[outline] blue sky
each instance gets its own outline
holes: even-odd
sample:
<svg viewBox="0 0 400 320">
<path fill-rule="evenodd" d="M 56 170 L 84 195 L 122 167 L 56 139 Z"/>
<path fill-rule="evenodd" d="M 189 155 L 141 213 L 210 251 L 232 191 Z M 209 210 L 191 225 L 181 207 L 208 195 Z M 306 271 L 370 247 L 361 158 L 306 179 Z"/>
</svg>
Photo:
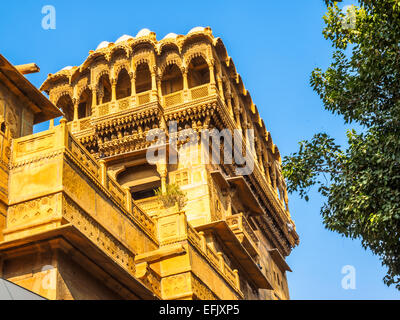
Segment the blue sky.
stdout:
<svg viewBox="0 0 400 320">
<path fill-rule="evenodd" d="M 322 37 L 324 6 L 322 0 L 291 1 L 171 1 L 102 1 L 50 0 L 46 1 L 28 0 L 16 0 L 2 3 L 0 18 L 0 52 L 14 64 L 34 62 L 40 66 L 41 73 L 27 76 L 38 88 L 49 73 L 53 73 L 69 65 L 80 65 L 88 55 L 89 50 L 94 50 L 102 40 L 113 42 L 123 34 L 135 35 L 142 27 L 150 28 L 161 39 L 170 32 L 185 34 L 194 26 L 210 26 L 215 36 L 221 37 L 241 76 L 282 155 L 287 155 L 296 150 L 298 141 L 311 138 L 314 133 L 324 131 L 337 138 L 338 143 L 345 143 L 345 128 L 340 118 L 325 111 L 319 98 L 310 88 L 309 79 L 311 71 L 316 67 L 326 68 L 329 64 L 332 51 L 330 43 Z M 400 293 L 393 287 L 389 288 L 384 285 L 382 279 L 385 273 L 378 258 L 362 248 L 359 241 L 351 241 L 324 229 L 319 211 L 324 199 L 312 192 L 310 202 L 306 203 L 295 194 L 290 197 L 291 212 L 301 239 L 300 245 L 287 260 L 294 272 L 288 275 L 291 297 L 295 299 L 400 299 Z M 56 9 L 56 30 L 43 30 L 41 26 L 42 15 L 41 10 L 44 5 L 53 5 Z M 356 290 L 343 290 L 341 284 L 342 277 L 341 270 L 344 265 L 353 265 L 356 271 Z M 36 127 L 35 131 L 44 130 L 47 124 Z"/>
</svg>

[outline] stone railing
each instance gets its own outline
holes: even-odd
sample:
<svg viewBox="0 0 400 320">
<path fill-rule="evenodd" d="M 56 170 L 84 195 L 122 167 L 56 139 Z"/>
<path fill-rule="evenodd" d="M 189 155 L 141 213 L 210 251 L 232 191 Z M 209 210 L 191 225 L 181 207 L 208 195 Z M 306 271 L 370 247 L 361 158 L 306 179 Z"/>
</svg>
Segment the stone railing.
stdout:
<svg viewBox="0 0 400 320">
<path fill-rule="evenodd" d="M 210 91 L 210 84 L 206 84 L 200 86 L 194 87 L 190 89 L 190 96 L 192 100 L 203 98 L 209 95 Z"/>
<path fill-rule="evenodd" d="M 249 252 L 252 256 L 257 255 L 259 251 L 258 246 L 259 240 L 249 224 L 245 216 L 241 213 L 226 218 L 227 223 L 231 229 L 233 231 L 240 241 Z"/>
<path fill-rule="evenodd" d="M 163 96 L 163 105 L 166 107 L 168 107 L 183 103 L 183 91 L 180 91 L 176 92 Z"/>
<path fill-rule="evenodd" d="M 148 214 L 149 216 L 154 217 L 152 216 L 157 216 L 162 208 L 162 205 L 158 199 L 158 197 L 152 197 L 144 199 L 135 201 L 135 204 Z"/>
<path fill-rule="evenodd" d="M 69 126 L 71 130 L 73 133 L 89 129 L 91 129 L 91 117 L 87 117 L 74 121 L 72 121 Z"/>
<path fill-rule="evenodd" d="M 242 296 L 240 288 L 240 282 L 239 275 L 237 270 L 232 270 L 225 262 L 222 253 L 214 251 L 214 250 L 207 242 L 203 232 L 198 232 L 188 223 L 184 212 L 177 212 L 172 214 L 162 215 L 154 219 L 158 221 L 158 234 L 161 246 L 167 245 L 186 240 L 188 240 L 218 273 L 238 294 Z"/>
<path fill-rule="evenodd" d="M 132 201 L 130 192 L 125 191 L 115 180 L 108 175 L 104 161 L 97 162 L 91 154 L 74 138 L 69 129 L 70 123 L 67 125 L 65 120 L 61 120 L 60 125 L 44 132 L 14 140 L 13 157 L 13 162 L 12 166 L 16 168 L 30 162 L 35 161 L 48 157 L 54 157 L 63 153 L 74 161 L 85 174 L 91 180 L 105 192 L 109 199 L 115 203 L 120 208 L 124 214 L 129 216 L 136 224 L 147 227 L 141 231 L 146 233 L 153 241 L 157 243 L 155 222 L 148 216 Z"/>
<path fill-rule="evenodd" d="M 139 106 L 150 102 L 151 100 L 151 91 L 145 91 L 147 92 L 140 93 L 136 95 L 136 106 Z"/>
</svg>

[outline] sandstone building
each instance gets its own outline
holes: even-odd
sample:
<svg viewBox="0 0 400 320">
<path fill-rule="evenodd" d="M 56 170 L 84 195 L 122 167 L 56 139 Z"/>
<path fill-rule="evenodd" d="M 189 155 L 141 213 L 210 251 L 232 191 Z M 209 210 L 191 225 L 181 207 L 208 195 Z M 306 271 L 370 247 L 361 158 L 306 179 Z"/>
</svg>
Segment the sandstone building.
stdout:
<svg viewBox="0 0 400 320">
<path fill-rule="evenodd" d="M 281 172 L 279 151 L 258 112 L 220 38 L 214 37 L 210 28 L 196 27 L 186 35 L 169 34 L 158 42 L 153 32 L 143 28 L 135 37 L 123 36 L 114 43 L 102 42 L 79 67 L 68 67 L 48 77 L 40 89 L 49 95 L 50 101 L 31 85 L 20 72 L 0 56 L 0 276 L 50 299 L 290 299 L 285 272 L 291 271 L 285 259 L 300 241 L 289 213 L 286 187 Z M 243 144 L 242 152 L 252 155 L 255 167 L 249 175 L 237 175 L 238 162 L 203 163 L 197 152 L 185 147 L 187 131 L 198 140 L 195 149 L 202 147 L 202 139 L 197 139 L 203 129 L 238 130 Z M 164 143 L 168 154 L 177 153 L 179 161 L 175 164 L 164 162 L 150 164 L 145 156 L 152 143 L 145 138 L 154 130 L 179 139 L 176 146 Z M 165 193 L 169 184 L 177 184 L 186 194 L 188 200 L 184 208 L 174 207 L 166 208 L 153 191 L 158 188 Z M 33 124 L 51 119 L 49 130 L 32 135 Z M 60 116 L 65 117 L 54 127 L 54 119 Z M 177 122 L 177 130 L 171 133 L 170 125 Z M 250 139 L 248 128 L 254 131 L 254 139 Z"/>
</svg>

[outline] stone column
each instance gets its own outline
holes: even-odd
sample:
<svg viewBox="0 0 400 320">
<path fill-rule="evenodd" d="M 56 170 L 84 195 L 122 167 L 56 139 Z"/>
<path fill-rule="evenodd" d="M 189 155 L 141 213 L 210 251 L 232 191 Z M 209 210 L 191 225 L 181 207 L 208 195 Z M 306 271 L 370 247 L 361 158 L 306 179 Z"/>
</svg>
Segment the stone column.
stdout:
<svg viewBox="0 0 400 320">
<path fill-rule="evenodd" d="M 238 104 L 236 103 L 234 111 L 235 117 L 236 119 L 235 120 L 237 128 L 242 132 L 241 130 L 240 113 L 240 108 Z"/>
<path fill-rule="evenodd" d="M 210 94 L 216 93 L 215 92 L 216 87 L 215 83 L 215 79 L 214 66 L 215 62 L 213 59 L 209 61 L 208 65 L 209 65 L 210 83 Z"/>
<path fill-rule="evenodd" d="M 223 88 L 223 82 L 221 77 L 219 75 L 217 80 L 218 82 L 218 91 L 219 89 L 220 96 L 223 102 L 225 102 L 225 98 Z"/>
<path fill-rule="evenodd" d="M 157 172 L 159 173 L 161 180 L 161 190 L 163 194 L 165 194 L 167 190 L 166 180 L 167 178 L 168 172 L 166 163 L 157 163 Z"/>
<path fill-rule="evenodd" d="M 132 72 L 129 73 L 129 74 L 131 81 L 131 96 L 136 96 L 136 74 Z"/>
<path fill-rule="evenodd" d="M 154 67 L 152 71 L 151 70 L 152 86 L 152 93 L 153 101 L 156 100 L 157 100 L 158 91 L 157 84 L 157 75 Z"/>
<path fill-rule="evenodd" d="M 160 102 L 161 102 L 162 96 L 162 82 L 160 77 L 157 77 L 157 91 Z"/>
<path fill-rule="evenodd" d="M 130 190 L 130 188 L 128 187 L 124 187 L 125 195 L 126 204 L 126 208 L 128 212 L 132 212 L 133 207 L 132 206 L 132 196 Z"/>
<path fill-rule="evenodd" d="M 229 114 L 230 114 L 233 119 L 234 113 L 233 115 L 232 99 L 232 94 L 230 90 L 231 89 L 228 89 L 227 98 L 227 102 Z"/>
<path fill-rule="evenodd" d="M 215 84 L 215 79 L 214 66 L 215 62 L 214 60 L 210 60 L 209 65 L 210 80 L 210 84 Z"/>
<path fill-rule="evenodd" d="M 101 182 L 104 187 L 106 187 L 107 181 L 107 172 L 105 160 L 101 159 L 99 162 L 100 166 L 100 172 Z"/>
<path fill-rule="evenodd" d="M 183 88 L 184 102 L 187 102 L 189 100 L 188 83 L 188 69 L 186 68 L 182 68 L 183 84 Z"/>
<path fill-rule="evenodd" d="M 74 119 L 72 120 L 77 121 L 78 119 L 78 109 L 79 103 L 78 99 L 75 98 L 73 101 L 74 105 Z"/>
<path fill-rule="evenodd" d="M 132 103 L 137 105 L 136 100 L 136 73 L 132 72 L 129 73 L 129 74 L 131 82 L 131 99 Z"/>
<path fill-rule="evenodd" d="M 115 102 L 116 100 L 116 92 L 117 80 L 113 78 L 111 79 L 112 93 L 112 101 Z"/>
<path fill-rule="evenodd" d="M 92 98 L 91 115 L 93 115 L 94 114 L 96 109 L 97 103 L 97 88 L 94 84 L 92 87 Z"/>
<path fill-rule="evenodd" d="M 97 88 L 94 84 L 92 87 L 92 105 L 93 107 L 97 105 Z"/>
</svg>

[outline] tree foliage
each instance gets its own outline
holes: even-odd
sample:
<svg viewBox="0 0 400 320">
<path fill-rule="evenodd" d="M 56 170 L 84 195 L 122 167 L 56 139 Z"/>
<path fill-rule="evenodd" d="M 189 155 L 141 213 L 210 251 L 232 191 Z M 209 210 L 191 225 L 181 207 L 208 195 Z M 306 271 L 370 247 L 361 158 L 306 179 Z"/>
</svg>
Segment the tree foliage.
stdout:
<svg viewBox="0 0 400 320">
<path fill-rule="evenodd" d="M 332 44 L 334 51 L 332 62 L 327 70 L 315 69 L 312 73 L 310 82 L 312 87 L 319 95 L 326 110 L 343 118 L 345 123 L 352 123 L 362 127 L 359 133 L 351 129 L 347 134 L 349 144 L 345 147 L 337 145 L 334 140 L 324 133 L 316 134 L 310 141 L 301 141 L 299 151 L 284 159 L 283 171 L 288 181 L 288 191 L 298 193 L 307 200 L 310 187 L 317 185 L 321 194 L 326 197 L 321 213 L 326 227 L 347 237 L 361 239 L 363 245 L 381 258 L 382 264 L 389 269 L 383 281 L 388 285 L 395 285 L 400 291 L 400 0 L 361 0 L 358 7 L 353 7 L 351 12 L 354 19 L 350 24 L 348 20 L 350 12 L 343 12 L 334 1 L 327 1 L 328 11 L 324 18 L 326 26 L 322 33 Z"/>
</svg>

